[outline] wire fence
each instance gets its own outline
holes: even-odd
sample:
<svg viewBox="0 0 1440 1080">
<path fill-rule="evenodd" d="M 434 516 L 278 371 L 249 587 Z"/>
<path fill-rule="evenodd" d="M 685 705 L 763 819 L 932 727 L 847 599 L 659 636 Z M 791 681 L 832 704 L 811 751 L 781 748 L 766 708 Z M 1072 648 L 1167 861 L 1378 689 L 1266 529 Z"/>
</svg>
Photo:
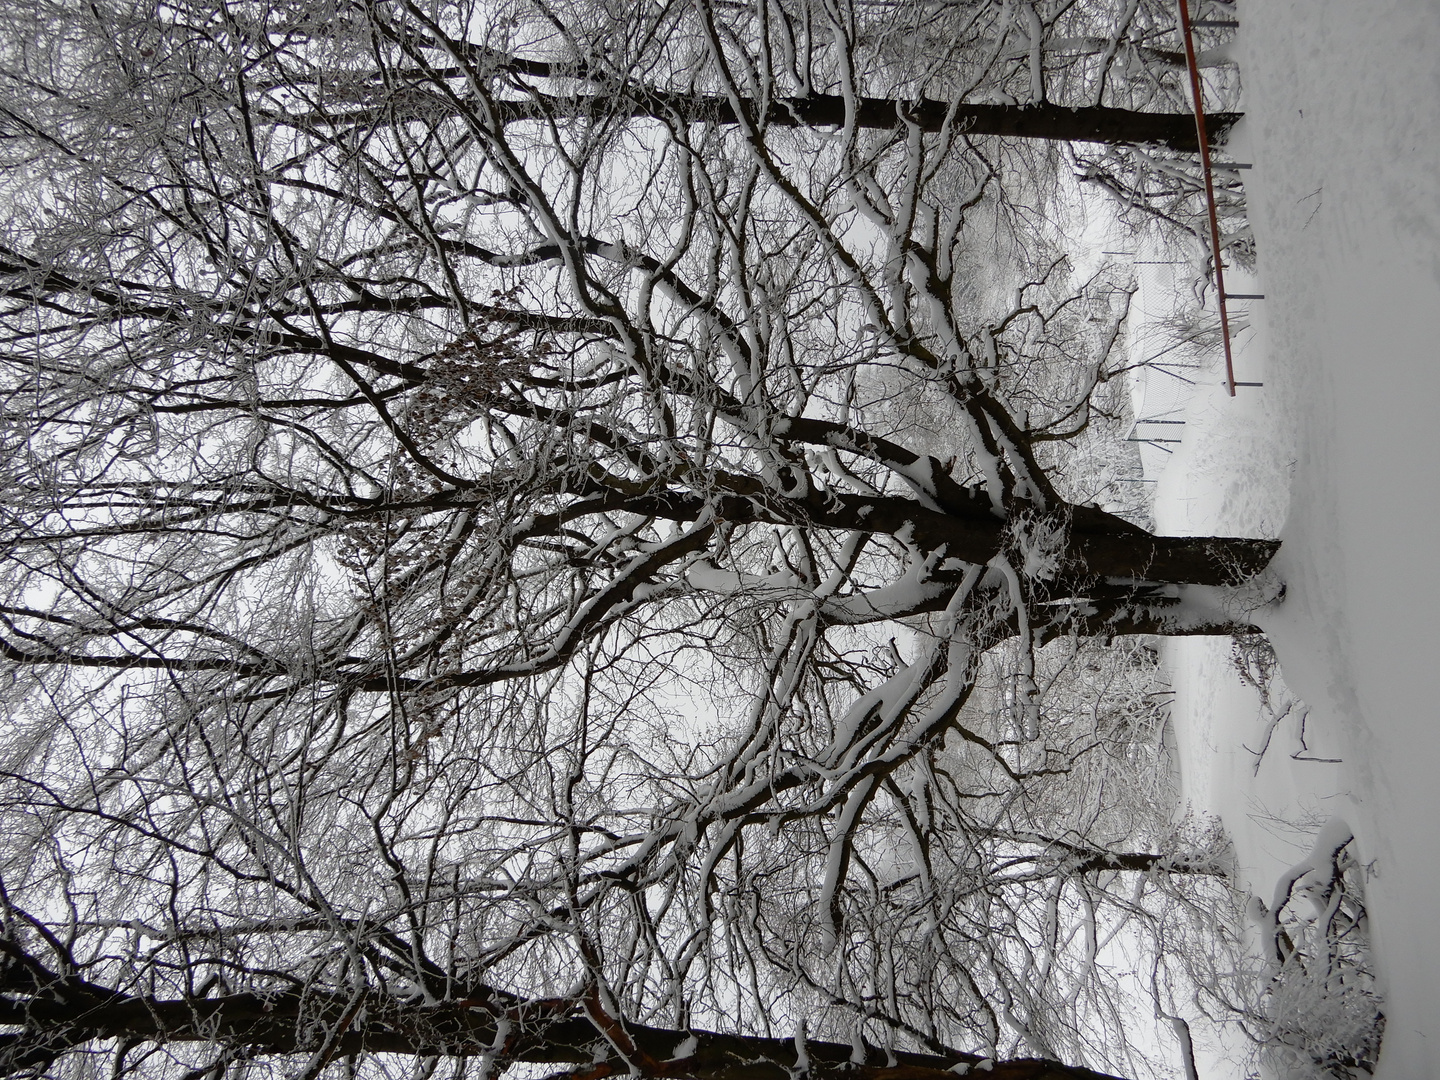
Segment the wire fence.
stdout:
<svg viewBox="0 0 1440 1080">
<path fill-rule="evenodd" d="M 1177 0 L 1177 4 L 1195 115 L 1201 170 L 1205 191 L 1208 221 L 1211 240 L 1212 266 L 1216 281 L 1216 295 L 1225 357 L 1227 388 L 1230 396 L 1234 396 L 1236 387 L 1228 316 L 1218 212 L 1215 198 L 1213 170 L 1211 159 L 1201 81 L 1189 8 L 1189 0 Z"/>
<path fill-rule="evenodd" d="M 1184 436 L 1186 414 L 1201 372 L 1213 362 L 1216 349 L 1223 352 L 1226 390 L 1233 398 L 1237 387 L 1260 385 L 1236 380 L 1232 336 L 1240 327 L 1232 321 L 1228 300 L 1264 300 L 1263 294 L 1227 293 L 1224 276 L 1226 248 L 1220 227 L 1221 212 L 1216 199 L 1216 173 L 1224 174 L 1228 190 L 1252 167 L 1247 163 L 1213 161 L 1208 141 L 1203 91 L 1194 39 L 1196 29 L 1234 29 L 1239 24 L 1233 19 L 1191 18 L 1188 0 L 1176 0 L 1200 148 L 1198 163 L 1203 187 L 1206 227 L 1199 231 L 1208 249 L 1177 253 L 1174 245 L 1153 239 L 1137 240 L 1134 250 L 1105 253 L 1131 261 L 1136 289 L 1127 326 L 1133 424 L 1126 438 L 1137 445 L 1142 472 L 1132 482 L 1155 483 Z M 1207 313 L 1203 298 L 1205 278 L 1214 278 L 1215 313 Z"/>
</svg>

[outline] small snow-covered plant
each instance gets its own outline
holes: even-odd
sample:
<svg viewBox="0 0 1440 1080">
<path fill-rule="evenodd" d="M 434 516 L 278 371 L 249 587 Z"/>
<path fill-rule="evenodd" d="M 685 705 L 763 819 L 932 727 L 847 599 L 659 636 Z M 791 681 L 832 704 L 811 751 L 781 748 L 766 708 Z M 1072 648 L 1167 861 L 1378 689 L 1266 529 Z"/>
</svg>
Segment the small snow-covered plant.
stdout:
<svg viewBox="0 0 1440 1080">
<path fill-rule="evenodd" d="M 1362 988 L 1351 982 L 1341 987 L 1339 994 L 1331 981 L 1318 977 L 1299 961 L 1291 960 L 1273 984 L 1264 1005 L 1271 1036 L 1262 1045 L 1259 1058 L 1266 1072 L 1280 1080 L 1346 1080 L 1371 1074 L 1377 1061 L 1384 1021 L 1366 971 L 1366 985 Z"/>
<path fill-rule="evenodd" d="M 1274 648 L 1265 634 L 1238 634 L 1232 639 L 1231 660 L 1233 666 L 1242 681 L 1256 690 L 1263 704 L 1269 705 L 1271 685 L 1278 666 L 1278 659 Z"/>
<path fill-rule="evenodd" d="M 1220 819 L 1204 813 L 1198 813 L 1188 805 L 1183 816 L 1175 822 L 1170 833 L 1159 839 L 1158 848 L 1169 860 L 1171 865 L 1193 871 L 1215 870 L 1226 874 L 1233 862 L 1233 853 L 1230 839 Z"/>
<path fill-rule="evenodd" d="M 1268 975 L 1254 1019 L 1262 1070 L 1277 1080 L 1350 1080 L 1373 1072 L 1385 1023 L 1370 961 L 1369 937 L 1362 891 L 1363 868 L 1355 858 L 1351 831 L 1338 819 L 1332 819 L 1321 831 L 1310 855 L 1280 878 L 1271 910 L 1254 900 L 1252 910 L 1262 927 L 1269 956 Z"/>
<path fill-rule="evenodd" d="M 1226 255 L 1245 271 L 1254 273 L 1256 265 L 1256 242 L 1251 227 L 1247 224 L 1241 229 L 1228 235 L 1222 243 Z"/>
</svg>

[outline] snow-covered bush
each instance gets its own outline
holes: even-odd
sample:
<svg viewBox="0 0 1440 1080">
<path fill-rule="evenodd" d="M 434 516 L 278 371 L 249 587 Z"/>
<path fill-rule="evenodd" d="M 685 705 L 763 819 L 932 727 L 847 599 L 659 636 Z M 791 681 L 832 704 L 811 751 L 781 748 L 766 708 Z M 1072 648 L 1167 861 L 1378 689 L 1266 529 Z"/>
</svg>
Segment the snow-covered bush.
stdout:
<svg viewBox="0 0 1440 1080">
<path fill-rule="evenodd" d="M 1362 890 L 1363 869 L 1354 855 L 1353 835 L 1340 819 L 1332 819 L 1321 831 L 1310 856 L 1281 877 L 1271 910 L 1253 900 L 1252 915 L 1260 925 L 1269 955 L 1252 1024 L 1252 1034 L 1257 1038 L 1262 1074 L 1280 1080 L 1348 1080 L 1373 1073 L 1385 1022 L 1371 967 L 1368 930 Z"/>
</svg>

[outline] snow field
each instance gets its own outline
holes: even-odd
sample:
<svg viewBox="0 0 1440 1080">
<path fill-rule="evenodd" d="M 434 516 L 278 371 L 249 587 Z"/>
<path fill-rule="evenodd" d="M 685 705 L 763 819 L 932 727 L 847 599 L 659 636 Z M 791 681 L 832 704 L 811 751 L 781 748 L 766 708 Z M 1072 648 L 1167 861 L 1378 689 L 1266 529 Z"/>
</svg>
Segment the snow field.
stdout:
<svg viewBox="0 0 1440 1080">
<path fill-rule="evenodd" d="M 1284 544 L 1273 569 L 1286 587 L 1285 598 L 1254 613 L 1275 645 L 1288 685 L 1309 705 L 1302 734 L 1296 710 L 1276 724 L 1263 760 L 1250 753 L 1267 729 L 1262 703 L 1234 672 L 1227 640 L 1170 642 L 1168 656 L 1177 691 L 1174 715 L 1186 799 L 1222 818 L 1234 841 L 1240 880 L 1265 898 L 1286 866 L 1303 857 L 1311 830 L 1336 813 L 1355 829 L 1360 859 L 1369 867 L 1366 901 L 1388 1021 L 1378 1074 L 1383 1080 L 1440 1078 L 1440 719 L 1434 678 L 1440 579 L 1435 553 L 1440 529 L 1440 327 L 1440 6 L 1427 0 L 1394 0 L 1370 5 L 1271 0 L 1243 8 L 1235 52 L 1245 79 L 1244 120 L 1229 146 L 1236 159 L 1255 163 L 1245 180 L 1259 253 L 1258 280 L 1230 285 L 1268 298 L 1249 304 L 1254 328 L 1243 334 L 1236 378 L 1266 383 L 1229 400 L 1214 375 L 1193 400 L 1184 443 L 1157 487 L 1156 520 L 1162 532 L 1279 532 Z"/>
</svg>

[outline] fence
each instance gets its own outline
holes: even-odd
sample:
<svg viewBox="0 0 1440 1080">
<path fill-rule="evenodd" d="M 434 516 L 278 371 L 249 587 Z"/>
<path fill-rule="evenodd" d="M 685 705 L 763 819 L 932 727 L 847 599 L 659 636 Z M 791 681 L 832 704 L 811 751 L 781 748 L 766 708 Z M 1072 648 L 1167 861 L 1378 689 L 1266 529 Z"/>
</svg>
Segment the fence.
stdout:
<svg viewBox="0 0 1440 1080">
<path fill-rule="evenodd" d="M 1207 352 L 1215 346 L 1214 323 L 1207 328 L 1197 309 L 1196 279 L 1204 274 L 1192 259 L 1175 257 L 1173 248 L 1158 242 L 1141 242 L 1134 251 L 1105 252 L 1131 258 L 1137 290 L 1132 300 L 1127 332 L 1133 424 L 1126 439 L 1138 445 L 1142 474 L 1130 481 L 1152 484 L 1183 437 L 1185 415 Z M 1232 20 L 1191 19 L 1188 0 L 1176 0 L 1201 153 L 1199 157 L 1209 237 L 1209 252 L 1219 315 L 1219 343 L 1224 350 L 1226 391 L 1233 397 L 1237 387 L 1261 384 L 1236 381 L 1229 300 L 1263 300 L 1263 294 L 1228 293 L 1226 287 L 1214 172 L 1249 170 L 1249 164 L 1214 162 L 1210 151 L 1194 35 L 1195 27 L 1232 28 L 1239 24 Z"/>
<path fill-rule="evenodd" d="M 1263 294 L 1228 294 L 1225 287 L 1218 210 L 1214 192 L 1213 174 L 1216 168 L 1229 169 L 1243 169 L 1249 166 L 1235 164 L 1216 166 L 1212 161 L 1208 138 L 1202 89 L 1193 32 L 1195 26 L 1218 27 L 1233 27 L 1239 24 L 1230 20 L 1191 20 L 1188 0 L 1176 0 L 1196 122 L 1201 170 L 1205 190 L 1213 269 L 1225 359 L 1227 389 L 1230 396 L 1235 396 L 1236 386 L 1255 384 L 1236 383 L 1227 301 L 1231 299 L 1264 300 Z"/>
</svg>

